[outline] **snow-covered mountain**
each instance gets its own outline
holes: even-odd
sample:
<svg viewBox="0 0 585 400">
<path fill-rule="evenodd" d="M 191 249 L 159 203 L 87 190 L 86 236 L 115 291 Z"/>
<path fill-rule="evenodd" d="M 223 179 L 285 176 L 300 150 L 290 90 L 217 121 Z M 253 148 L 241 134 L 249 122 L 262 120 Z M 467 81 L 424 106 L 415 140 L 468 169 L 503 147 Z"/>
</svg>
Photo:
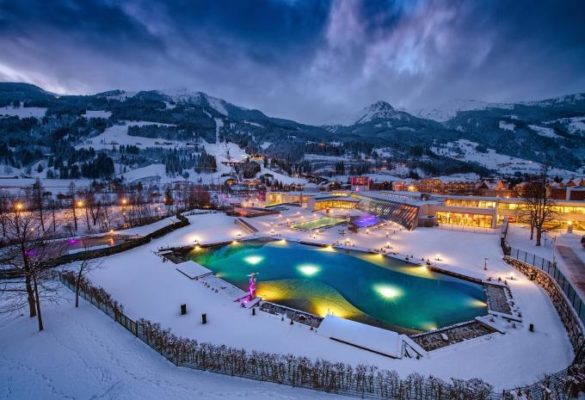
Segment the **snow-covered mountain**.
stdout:
<svg viewBox="0 0 585 400">
<path fill-rule="evenodd" d="M 244 108 L 205 93 L 186 89 L 131 91 L 115 90 L 86 96 L 56 95 L 35 86 L 21 83 L 0 83 L 0 163 L 27 170 L 39 162 L 60 176 L 71 175 L 70 165 L 77 163 L 80 171 L 84 164 L 90 165 L 97 154 L 80 149 L 104 152 L 117 163 L 129 168 L 147 168 L 151 165 L 169 165 L 171 169 L 207 168 L 209 154 L 220 164 L 222 153 L 211 152 L 214 143 L 232 143 L 249 155 L 259 154 L 282 161 L 282 166 L 288 168 L 295 163 L 303 169 L 311 169 L 312 154 L 356 161 L 357 165 L 367 159 L 388 158 L 387 163 L 407 163 L 409 168 L 438 174 L 472 172 L 483 174 L 495 169 L 494 165 L 481 161 L 492 154 L 513 157 L 535 163 L 546 163 L 567 171 L 579 171 L 585 163 L 585 96 L 579 94 L 533 102 L 502 104 L 458 100 L 446 103 L 440 108 L 412 113 L 398 109 L 383 100 L 375 102 L 355 114 L 349 123 L 326 126 L 310 126 L 293 121 L 270 117 L 258 110 Z M 131 146 L 130 150 L 120 151 L 117 146 Z M 471 150 L 481 154 L 471 157 Z M 474 143 L 463 147 L 460 143 Z M 48 161 L 54 159 L 52 167 Z"/>
<path fill-rule="evenodd" d="M 464 99 L 455 99 L 453 100 L 447 101 L 438 106 L 434 107 L 415 109 L 410 110 L 411 113 L 416 116 L 422 118 L 431 119 L 440 122 L 444 122 L 456 116 L 458 112 L 477 110 L 484 110 L 490 108 L 508 109 L 513 105 L 502 103 L 492 103 L 474 100 Z"/>
<path fill-rule="evenodd" d="M 403 113 L 396 110 L 388 103 L 384 101 L 378 101 L 362 109 L 360 118 L 357 118 L 354 124 L 362 124 L 370 122 L 375 120 L 382 119 L 399 119 Z"/>
<path fill-rule="evenodd" d="M 229 103 L 222 99 L 208 95 L 205 93 L 198 91 L 192 91 L 185 88 L 168 90 L 160 91 L 156 91 L 160 94 L 166 96 L 175 103 L 183 103 L 192 104 L 204 107 L 208 106 L 225 116 L 229 115 L 228 107 Z M 237 108 L 243 109 L 241 106 Z M 234 107 L 236 106 L 230 105 Z"/>
</svg>

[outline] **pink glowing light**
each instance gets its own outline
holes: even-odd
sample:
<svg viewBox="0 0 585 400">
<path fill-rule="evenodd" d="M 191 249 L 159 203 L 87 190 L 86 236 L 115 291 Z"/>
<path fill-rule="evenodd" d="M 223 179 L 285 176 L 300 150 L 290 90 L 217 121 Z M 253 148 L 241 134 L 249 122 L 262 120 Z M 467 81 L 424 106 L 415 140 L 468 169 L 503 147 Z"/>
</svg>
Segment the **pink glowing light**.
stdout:
<svg viewBox="0 0 585 400">
<path fill-rule="evenodd" d="M 249 277 L 249 283 L 248 292 L 249 294 L 247 299 L 252 300 L 256 298 L 256 277 L 257 273 L 252 273 L 248 275 Z"/>
</svg>

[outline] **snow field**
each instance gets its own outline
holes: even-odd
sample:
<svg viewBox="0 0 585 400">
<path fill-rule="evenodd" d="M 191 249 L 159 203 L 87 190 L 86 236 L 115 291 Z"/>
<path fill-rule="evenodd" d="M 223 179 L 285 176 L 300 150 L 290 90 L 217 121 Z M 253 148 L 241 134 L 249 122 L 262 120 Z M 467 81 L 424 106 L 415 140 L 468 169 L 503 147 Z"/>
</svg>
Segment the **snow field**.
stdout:
<svg viewBox="0 0 585 400">
<path fill-rule="evenodd" d="M 217 400 L 248 399 L 262 400 L 333 399 L 337 397 L 318 392 L 215 374 L 186 368 L 177 368 L 92 305 L 82 300 L 78 309 L 74 309 L 74 294 L 68 289 L 62 286 L 63 301 L 59 304 L 46 303 L 43 311 L 47 330 L 40 333 L 36 332 L 36 321 L 24 316 L 2 316 L 0 323 L 0 399 L 101 399 L 158 400 L 193 399 Z"/>
</svg>

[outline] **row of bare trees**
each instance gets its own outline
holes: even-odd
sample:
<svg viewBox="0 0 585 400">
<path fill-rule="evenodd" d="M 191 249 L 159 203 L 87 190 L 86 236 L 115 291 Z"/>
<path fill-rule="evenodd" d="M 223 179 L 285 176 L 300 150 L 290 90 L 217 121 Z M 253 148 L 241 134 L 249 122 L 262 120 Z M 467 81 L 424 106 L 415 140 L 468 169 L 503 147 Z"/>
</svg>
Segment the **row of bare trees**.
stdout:
<svg viewBox="0 0 585 400">
<path fill-rule="evenodd" d="M 81 231 L 91 233 L 106 232 L 112 229 L 127 228 L 150 223 L 160 218 L 181 211 L 194 208 L 207 208 L 212 206 L 210 192 L 200 185 L 184 185 L 174 190 L 166 190 L 163 203 L 158 202 L 151 192 L 141 186 L 115 195 L 123 197 L 113 201 L 109 194 L 100 193 L 90 187 L 78 190 L 72 183 L 67 193 L 54 196 L 43 187 L 42 182 L 37 181 L 32 186 L 25 188 L 20 195 L 14 196 L 5 191 L 0 191 L 0 244 L 10 243 L 6 226 L 7 219 L 12 218 L 16 211 L 27 211 L 35 214 L 42 232 L 49 232 L 53 235 L 70 236 L 76 235 Z"/>
</svg>

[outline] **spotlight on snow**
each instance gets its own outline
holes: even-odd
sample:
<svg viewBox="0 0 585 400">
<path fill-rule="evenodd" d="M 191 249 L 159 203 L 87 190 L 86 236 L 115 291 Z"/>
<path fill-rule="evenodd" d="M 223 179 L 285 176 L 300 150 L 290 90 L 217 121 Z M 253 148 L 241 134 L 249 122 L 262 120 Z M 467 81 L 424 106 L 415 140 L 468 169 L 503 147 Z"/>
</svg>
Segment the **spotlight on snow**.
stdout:
<svg viewBox="0 0 585 400">
<path fill-rule="evenodd" d="M 387 285 L 379 285 L 375 287 L 375 290 L 378 294 L 387 299 L 394 299 L 399 297 L 403 294 L 402 290 L 393 286 Z"/>
<path fill-rule="evenodd" d="M 314 275 L 319 272 L 320 269 L 317 266 L 305 264 L 300 266 L 299 265 L 298 269 L 302 274 L 309 277 Z"/>
<path fill-rule="evenodd" d="M 264 257 L 260 256 L 252 255 L 244 258 L 244 261 L 249 264 L 252 265 L 256 265 L 262 261 Z"/>
</svg>

